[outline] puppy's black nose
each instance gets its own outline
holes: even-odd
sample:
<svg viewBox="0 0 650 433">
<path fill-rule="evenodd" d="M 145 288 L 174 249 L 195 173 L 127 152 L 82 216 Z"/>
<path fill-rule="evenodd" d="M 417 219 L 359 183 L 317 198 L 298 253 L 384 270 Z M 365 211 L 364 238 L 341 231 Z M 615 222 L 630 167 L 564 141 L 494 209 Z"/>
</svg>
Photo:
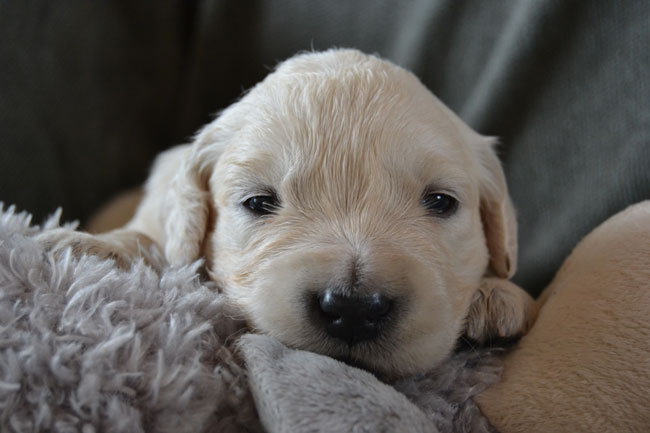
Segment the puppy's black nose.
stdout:
<svg viewBox="0 0 650 433">
<path fill-rule="evenodd" d="M 379 336 L 391 312 L 392 302 L 389 298 L 377 293 L 366 296 L 350 296 L 339 294 L 327 289 L 318 299 L 318 304 L 323 321 L 325 331 L 331 336 L 344 341 L 350 345 L 363 341 L 373 339 Z"/>
</svg>

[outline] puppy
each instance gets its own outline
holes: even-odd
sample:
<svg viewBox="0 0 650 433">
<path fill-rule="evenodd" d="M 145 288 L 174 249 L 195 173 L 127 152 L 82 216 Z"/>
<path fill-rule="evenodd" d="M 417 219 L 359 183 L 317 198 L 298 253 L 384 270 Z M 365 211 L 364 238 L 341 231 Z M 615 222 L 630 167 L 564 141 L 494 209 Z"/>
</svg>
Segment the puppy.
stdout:
<svg viewBox="0 0 650 433">
<path fill-rule="evenodd" d="M 288 345 L 333 356 L 385 374 L 402 375 L 430 369 L 449 355 L 462 333 L 475 340 L 515 336 L 525 331 L 534 313 L 534 302 L 525 292 L 507 280 L 516 270 L 517 249 L 515 217 L 501 167 L 493 148 L 495 140 L 476 134 L 427 90 L 414 75 L 389 62 L 351 50 L 332 50 L 292 57 L 199 132 L 193 144 L 170 149 L 157 158 L 138 211 L 126 227 L 100 236 L 52 234 L 45 240 L 54 251 L 73 245 L 77 253 L 88 252 L 114 258 L 124 265 L 147 252 L 150 244 L 158 245 L 171 265 L 180 265 L 204 258 L 208 275 L 219 284 L 228 299 L 240 307 L 253 329 L 272 335 Z"/>
<path fill-rule="evenodd" d="M 536 323 L 515 349 L 505 356 L 505 368 L 502 380 L 475 398 L 482 411 L 498 431 L 506 433 L 581 432 L 648 432 L 650 425 L 648 402 L 650 395 L 650 238 L 650 200 L 630 207 L 609 219 L 582 240 L 567 259 L 540 298 L 541 306 Z"/>
</svg>

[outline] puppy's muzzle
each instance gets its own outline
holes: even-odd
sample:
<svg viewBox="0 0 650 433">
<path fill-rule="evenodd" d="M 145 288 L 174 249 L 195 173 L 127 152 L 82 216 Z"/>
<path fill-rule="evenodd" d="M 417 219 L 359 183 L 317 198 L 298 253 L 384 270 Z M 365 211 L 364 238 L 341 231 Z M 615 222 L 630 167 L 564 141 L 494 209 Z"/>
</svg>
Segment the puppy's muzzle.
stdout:
<svg viewBox="0 0 650 433">
<path fill-rule="evenodd" d="M 376 339 L 384 332 L 392 316 L 394 302 L 389 298 L 376 292 L 370 295 L 349 295 L 338 293 L 333 290 L 327 290 L 316 297 L 316 313 L 318 321 L 328 335 L 351 345 L 364 341 Z"/>
</svg>

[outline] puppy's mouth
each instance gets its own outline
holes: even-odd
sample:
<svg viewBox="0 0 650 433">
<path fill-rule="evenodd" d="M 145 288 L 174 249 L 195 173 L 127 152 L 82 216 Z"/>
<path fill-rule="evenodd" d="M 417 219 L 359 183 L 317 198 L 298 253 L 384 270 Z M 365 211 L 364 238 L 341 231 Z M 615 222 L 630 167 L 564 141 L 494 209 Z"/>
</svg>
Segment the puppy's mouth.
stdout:
<svg viewBox="0 0 650 433">
<path fill-rule="evenodd" d="M 357 368 L 367 370 L 369 370 L 368 366 L 364 363 L 358 360 L 353 358 L 350 356 L 338 356 L 340 357 L 335 357 L 333 358 L 348 365 Z"/>
</svg>

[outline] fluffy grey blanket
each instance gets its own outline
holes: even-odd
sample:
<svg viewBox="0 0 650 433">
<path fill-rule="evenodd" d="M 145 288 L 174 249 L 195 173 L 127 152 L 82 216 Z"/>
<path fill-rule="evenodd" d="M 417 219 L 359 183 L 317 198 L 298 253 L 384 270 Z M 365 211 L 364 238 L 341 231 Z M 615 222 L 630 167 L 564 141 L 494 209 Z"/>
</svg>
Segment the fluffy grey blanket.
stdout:
<svg viewBox="0 0 650 433">
<path fill-rule="evenodd" d="M 269 337 L 247 334 L 244 324 L 215 288 L 199 278 L 200 262 L 188 267 L 166 269 L 159 273 L 139 262 L 129 271 L 120 270 L 110 261 L 101 261 L 93 257 L 51 257 L 30 236 L 59 226 L 59 213 L 40 227 L 30 225 L 30 215 L 3 208 L 0 202 L 0 430 L 22 432 L 273 432 L 487 432 L 493 430 L 470 398 L 499 378 L 501 367 L 497 357 L 490 351 L 459 351 L 437 370 L 389 385 L 383 383 L 369 373 L 316 354 L 290 349 Z"/>
</svg>

